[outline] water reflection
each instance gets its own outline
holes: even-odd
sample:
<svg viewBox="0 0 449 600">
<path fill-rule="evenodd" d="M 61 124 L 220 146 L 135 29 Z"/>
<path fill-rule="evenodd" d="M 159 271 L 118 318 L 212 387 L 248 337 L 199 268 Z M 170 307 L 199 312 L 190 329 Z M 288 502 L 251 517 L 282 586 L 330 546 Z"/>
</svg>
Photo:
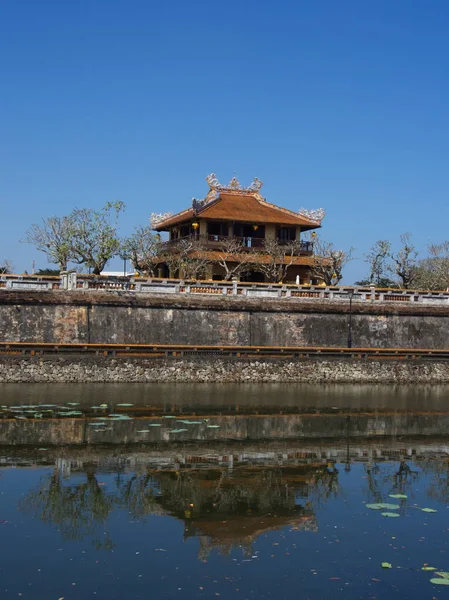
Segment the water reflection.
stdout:
<svg viewBox="0 0 449 600">
<path fill-rule="evenodd" d="M 193 536 L 199 539 L 198 557 L 203 561 L 213 548 L 224 554 L 229 554 L 233 548 L 242 548 L 247 555 L 254 553 L 253 542 L 268 531 L 289 527 L 293 531 L 318 531 L 317 510 L 346 493 L 351 469 L 363 470 L 359 484 L 365 502 L 385 502 L 389 494 L 402 494 L 413 500 L 416 490 L 423 486 L 428 499 L 449 502 L 449 450 L 434 440 L 418 444 L 410 439 L 404 448 L 397 444 L 379 443 L 353 447 L 347 463 L 341 462 L 345 447 L 321 446 L 314 449 L 276 447 L 260 450 L 229 447 L 227 455 L 212 452 L 206 453 L 203 448 L 190 449 L 190 453 L 182 455 L 175 451 L 151 454 L 143 453 L 131 457 L 120 454 L 111 459 L 105 452 L 97 456 L 56 458 L 52 472 L 42 475 L 37 486 L 27 492 L 21 500 L 19 508 L 25 513 L 57 529 L 66 540 L 78 540 L 90 538 L 96 549 L 113 549 L 115 542 L 110 533 L 109 522 L 117 510 L 125 510 L 133 520 L 143 520 L 152 515 L 169 515 L 183 523 L 185 539 Z M 28 456 L 9 457 L 7 463 L 18 465 L 38 464 L 50 460 L 28 452 Z"/>
<path fill-rule="evenodd" d="M 74 585 L 79 597 L 95 597 L 99 600 L 143 599 L 150 592 L 157 598 L 196 598 L 204 592 L 211 596 L 254 598 L 410 598 L 437 597 L 423 564 L 447 571 L 444 557 L 449 548 L 446 520 L 449 501 L 449 408 L 445 405 L 449 387 L 321 386 L 203 386 L 1 386 L 0 457 L 1 530 L 6 548 L 2 569 L 3 586 L 11 598 L 24 593 L 22 582 L 31 587 L 33 600 L 73 596 Z M 392 503 L 399 518 L 391 519 L 365 505 L 376 503 Z M 380 565 L 388 560 L 394 567 L 386 573 Z"/>
</svg>

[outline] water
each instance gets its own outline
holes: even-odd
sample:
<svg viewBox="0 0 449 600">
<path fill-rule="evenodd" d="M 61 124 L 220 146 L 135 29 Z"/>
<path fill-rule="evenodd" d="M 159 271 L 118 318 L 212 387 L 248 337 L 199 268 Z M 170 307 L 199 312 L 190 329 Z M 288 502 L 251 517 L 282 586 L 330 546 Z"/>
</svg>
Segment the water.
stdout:
<svg viewBox="0 0 449 600">
<path fill-rule="evenodd" d="M 430 581 L 449 569 L 449 408 L 449 387 L 339 386 L 265 385 L 261 386 L 162 385 L 1 386 L 0 453 L 0 526 L 3 552 L 0 564 L 0 597 L 40 600 L 183 598 L 263 599 L 380 598 L 444 598 L 449 590 Z M 388 502 L 394 507 L 375 510 L 365 505 Z M 51 413 L 45 413 L 42 404 L 53 405 Z M 74 409 L 82 414 L 67 416 L 66 411 Z M 400 517 L 381 516 L 387 511 Z M 114 421 L 109 414 L 125 417 Z"/>
</svg>

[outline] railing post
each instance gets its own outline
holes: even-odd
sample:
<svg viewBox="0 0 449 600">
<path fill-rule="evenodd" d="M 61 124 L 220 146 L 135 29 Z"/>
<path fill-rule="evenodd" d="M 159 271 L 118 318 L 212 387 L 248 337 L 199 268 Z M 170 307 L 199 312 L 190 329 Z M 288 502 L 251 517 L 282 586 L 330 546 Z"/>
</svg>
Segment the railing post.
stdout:
<svg viewBox="0 0 449 600">
<path fill-rule="evenodd" d="M 70 290 L 76 290 L 77 286 L 77 274 L 76 272 L 75 272 L 68 273 L 67 289 Z"/>
<path fill-rule="evenodd" d="M 372 303 L 373 301 L 374 303 L 376 294 L 375 290 L 375 286 L 370 286 L 370 299 Z"/>
</svg>

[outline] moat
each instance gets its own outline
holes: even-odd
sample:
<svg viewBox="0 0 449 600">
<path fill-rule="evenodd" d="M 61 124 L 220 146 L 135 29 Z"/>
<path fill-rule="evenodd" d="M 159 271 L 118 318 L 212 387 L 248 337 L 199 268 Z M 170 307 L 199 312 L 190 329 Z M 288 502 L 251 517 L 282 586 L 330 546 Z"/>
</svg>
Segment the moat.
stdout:
<svg viewBox="0 0 449 600">
<path fill-rule="evenodd" d="M 406 386 L 257 384 L 127 384 L 51 385 L 4 384 L 0 386 L 0 526 L 3 544 L 0 590 L 3 598 L 58 599 L 222 598 L 227 599 L 442 598 L 449 565 L 447 517 L 449 503 L 449 386 Z"/>
</svg>

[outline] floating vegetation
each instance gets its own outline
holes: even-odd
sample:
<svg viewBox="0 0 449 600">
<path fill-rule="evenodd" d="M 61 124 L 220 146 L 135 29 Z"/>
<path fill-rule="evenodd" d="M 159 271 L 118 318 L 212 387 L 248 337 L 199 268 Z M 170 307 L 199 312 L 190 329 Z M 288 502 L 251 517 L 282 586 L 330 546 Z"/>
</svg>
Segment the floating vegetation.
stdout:
<svg viewBox="0 0 449 600">
<path fill-rule="evenodd" d="M 106 425 L 106 423 L 104 422 L 98 422 L 94 423 L 88 423 L 89 426 L 94 427 L 102 427 Z"/>
<path fill-rule="evenodd" d="M 198 421 L 184 420 L 178 419 L 177 422 L 190 425 L 197 424 L 202 424 L 202 421 Z"/>
<path fill-rule="evenodd" d="M 177 418 L 176 416 L 168 415 L 164 415 L 163 418 L 168 419 L 173 419 Z"/>
<path fill-rule="evenodd" d="M 161 427 L 161 424 L 149 424 L 149 427 Z"/>
<path fill-rule="evenodd" d="M 121 404 L 117 404 L 116 406 L 123 407 L 130 407 L 134 405 L 131 403 L 119 403 Z M 105 404 L 104 406 L 106 406 Z"/>
<path fill-rule="evenodd" d="M 169 430 L 169 433 L 179 433 L 189 431 L 185 428 L 181 428 L 179 429 L 173 429 Z"/>
<path fill-rule="evenodd" d="M 387 562 L 382 562 L 381 564 L 382 568 L 389 569 L 393 568 L 392 567 L 391 563 Z"/>
<path fill-rule="evenodd" d="M 398 499 L 407 499 L 408 496 L 404 494 L 389 494 L 390 499 L 391 498 Z"/>
<path fill-rule="evenodd" d="M 401 507 L 400 506 L 396 504 L 384 503 L 375 503 L 371 504 L 366 504 L 365 507 L 374 510 L 379 510 L 383 509 L 390 510 L 397 510 Z"/>
<path fill-rule="evenodd" d="M 149 430 L 138 430 L 137 433 L 149 433 Z"/>
<path fill-rule="evenodd" d="M 437 511 L 437 510 L 429 508 L 422 508 L 420 509 L 422 512 L 431 513 L 436 513 Z"/>
<path fill-rule="evenodd" d="M 391 512 L 382 512 L 381 515 L 385 517 L 395 518 L 401 516 L 397 513 Z"/>
<path fill-rule="evenodd" d="M 449 580 L 449 572 L 443 572 L 437 571 L 436 574 L 437 575 L 447 580 Z"/>
<path fill-rule="evenodd" d="M 430 579 L 430 581 L 432 584 L 439 585 L 449 585 L 449 579 L 441 578 L 434 578 Z"/>
<path fill-rule="evenodd" d="M 217 428 L 220 428 L 220 425 L 208 425 L 205 427 L 210 428 L 215 428 L 213 429 Z"/>
</svg>

